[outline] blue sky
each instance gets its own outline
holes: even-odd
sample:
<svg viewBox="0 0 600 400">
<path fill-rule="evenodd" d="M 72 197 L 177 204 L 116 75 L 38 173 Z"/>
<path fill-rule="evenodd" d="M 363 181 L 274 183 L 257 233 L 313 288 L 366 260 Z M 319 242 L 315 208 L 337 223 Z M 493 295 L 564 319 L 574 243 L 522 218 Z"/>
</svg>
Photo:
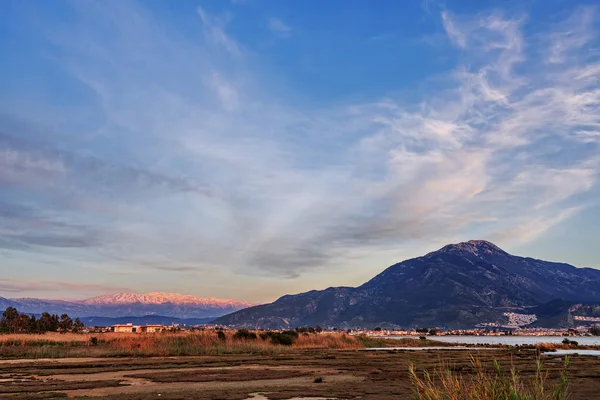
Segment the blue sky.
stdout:
<svg viewBox="0 0 600 400">
<path fill-rule="evenodd" d="M 512 253 L 600 268 L 600 191 L 597 180 L 600 167 L 600 11 L 593 1 L 301 1 L 112 1 L 1 2 L 0 7 L 0 195 L 0 297 L 78 298 L 121 291 L 171 291 L 202 296 L 231 297 L 258 302 L 271 301 L 283 294 L 338 285 L 359 285 L 389 265 L 465 239 L 488 239 Z"/>
</svg>

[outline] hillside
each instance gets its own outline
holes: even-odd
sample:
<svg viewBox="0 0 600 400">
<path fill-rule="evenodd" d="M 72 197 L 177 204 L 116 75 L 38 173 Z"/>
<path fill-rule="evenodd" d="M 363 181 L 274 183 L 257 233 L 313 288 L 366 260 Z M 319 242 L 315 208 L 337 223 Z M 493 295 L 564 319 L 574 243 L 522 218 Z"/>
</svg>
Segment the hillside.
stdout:
<svg viewBox="0 0 600 400">
<path fill-rule="evenodd" d="M 228 325 L 273 328 L 313 325 L 348 327 L 388 326 L 397 327 L 435 326 L 450 328 L 468 328 L 485 323 L 507 324 L 506 312 L 532 314 L 532 310 L 540 310 L 539 324 L 566 324 L 568 318 L 557 319 L 554 315 L 560 315 L 566 304 L 600 303 L 600 270 L 591 269 L 511 255 L 490 242 L 478 240 L 446 246 L 429 254 L 393 265 L 366 283 L 356 288 L 338 287 L 285 296 L 270 304 L 252 307 L 219 318 L 216 322 Z M 548 310 L 558 303 L 556 311 Z"/>
</svg>

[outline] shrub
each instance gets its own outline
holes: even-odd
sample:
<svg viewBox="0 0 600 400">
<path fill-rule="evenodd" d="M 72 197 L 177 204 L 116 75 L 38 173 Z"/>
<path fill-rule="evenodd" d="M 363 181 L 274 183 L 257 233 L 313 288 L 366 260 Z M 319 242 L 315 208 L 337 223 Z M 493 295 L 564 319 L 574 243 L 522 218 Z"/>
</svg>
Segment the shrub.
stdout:
<svg viewBox="0 0 600 400">
<path fill-rule="evenodd" d="M 545 352 L 552 352 L 556 351 L 556 347 L 554 343 L 539 343 L 535 346 L 540 352 L 544 353 Z"/>
<path fill-rule="evenodd" d="M 259 335 L 262 340 L 270 339 L 272 344 L 279 345 L 291 346 L 298 337 L 300 335 L 295 331 L 291 331 L 277 332 L 267 331 L 269 332 L 264 332 Z"/>
<path fill-rule="evenodd" d="M 271 337 L 271 343 L 276 344 L 290 346 L 292 345 L 294 341 L 294 337 L 290 335 L 282 333 L 274 333 L 276 334 Z"/>
<path fill-rule="evenodd" d="M 217 337 L 220 341 L 225 342 L 226 340 L 226 336 L 224 332 L 220 330 L 218 331 L 217 332 Z"/>
<path fill-rule="evenodd" d="M 232 336 L 236 339 L 247 340 L 253 340 L 257 339 L 257 337 L 256 333 L 252 332 L 251 332 L 247 329 L 240 329 Z"/>
<path fill-rule="evenodd" d="M 324 381 L 322 377 L 318 377 L 314 379 L 314 383 L 323 383 Z"/>
<path fill-rule="evenodd" d="M 299 333 L 293 330 L 287 330 L 280 333 L 291 336 L 292 337 L 296 339 L 299 337 Z"/>
<path fill-rule="evenodd" d="M 90 338 L 90 344 L 94 346 L 98 345 L 98 338 L 93 336 L 93 337 Z"/>
</svg>

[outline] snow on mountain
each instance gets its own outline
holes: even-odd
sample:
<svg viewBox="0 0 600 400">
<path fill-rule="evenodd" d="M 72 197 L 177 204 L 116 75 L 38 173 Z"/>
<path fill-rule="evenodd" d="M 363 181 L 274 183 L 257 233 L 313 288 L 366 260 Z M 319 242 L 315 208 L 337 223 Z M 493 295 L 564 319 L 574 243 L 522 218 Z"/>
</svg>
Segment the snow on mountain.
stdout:
<svg viewBox="0 0 600 400">
<path fill-rule="evenodd" d="M 196 305 L 200 307 L 217 308 L 245 308 L 254 304 L 233 299 L 202 298 L 189 295 L 184 295 L 177 293 L 153 292 L 144 294 L 126 293 L 121 293 L 110 295 L 104 295 L 91 298 L 82 301 L 83 304 L 90 305 L 112 305 L 135 304 L 147 304 L 147 305 L 168 303 L 182 305 Z"/>
<path fill-rule="evenodd" d="M 99 296 L 87 299 L 66 301 L 62 300 L 51 300 L 30 298 L 8 299 L 0 298 L 0 304 L 5 308 L 9 306 L 16 307 L 19 311 L 29 313 L 38 313 L 47 312 L 60 314 L 67 313 L 72 316 L 87 317 L 119 317 L 155 315 L 182 318 L 201 318 L 216 317 L 252 306 L 253 304 L 233 299 L 204 298 L 174 293 L 153 292 L 145 294 L 123 293 Z"/>
<path fill-rule="evenodd" d="M 506 252 L 494 244 L 488 241 L 484 240 L 468 240 L 470 241 L 447 245 L 442 248 L 437 252 L 432 252 L 435 253 L 441 252 L 454 253 L 469 253 L 477 256 L 485 254 L 509 255 Z"/>
</svg>

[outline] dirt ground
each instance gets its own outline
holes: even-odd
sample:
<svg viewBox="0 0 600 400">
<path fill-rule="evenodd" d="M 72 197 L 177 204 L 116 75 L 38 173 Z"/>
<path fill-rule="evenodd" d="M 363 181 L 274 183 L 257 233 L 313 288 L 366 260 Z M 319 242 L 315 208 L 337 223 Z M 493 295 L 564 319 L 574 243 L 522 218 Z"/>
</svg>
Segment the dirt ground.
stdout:
<svg viewBox="0 0 600 400">
<path fill-rule="evenodd" d="M 307 399 L 361 399 L 365 400 L 410 399 L 413 394 L 407 371 L 410 364 L 414 363 L 420 371 L 433 371 L 441 365 L 463 374 L 472 373 L 470 356 L 476 356 L 491 370 L 493 360 L 498 360 L 507 371 L 513 365 L 525 379 L 534 373 L 536 355 L 534 351 L 507 349 L 474 351 L 473 350 L 448 350 L 398 351 L 299 350 L 286 355 L 230 355 L 185 357 L 53 359 L 35 360 L 0 360 L 0 398 L 30 399 L 80 398 L 129 399 L 194 399 L 229 400 L 250 399 L 259 400 Z M 588 356 L 572 356 L 569 368 L 571 400 L 600 399 L 600 358 Z M 545 356 L 544 366 L 549 372 L 550 381 L 556 378 L 564 362 L 559 357 Z"/>
</svg>

